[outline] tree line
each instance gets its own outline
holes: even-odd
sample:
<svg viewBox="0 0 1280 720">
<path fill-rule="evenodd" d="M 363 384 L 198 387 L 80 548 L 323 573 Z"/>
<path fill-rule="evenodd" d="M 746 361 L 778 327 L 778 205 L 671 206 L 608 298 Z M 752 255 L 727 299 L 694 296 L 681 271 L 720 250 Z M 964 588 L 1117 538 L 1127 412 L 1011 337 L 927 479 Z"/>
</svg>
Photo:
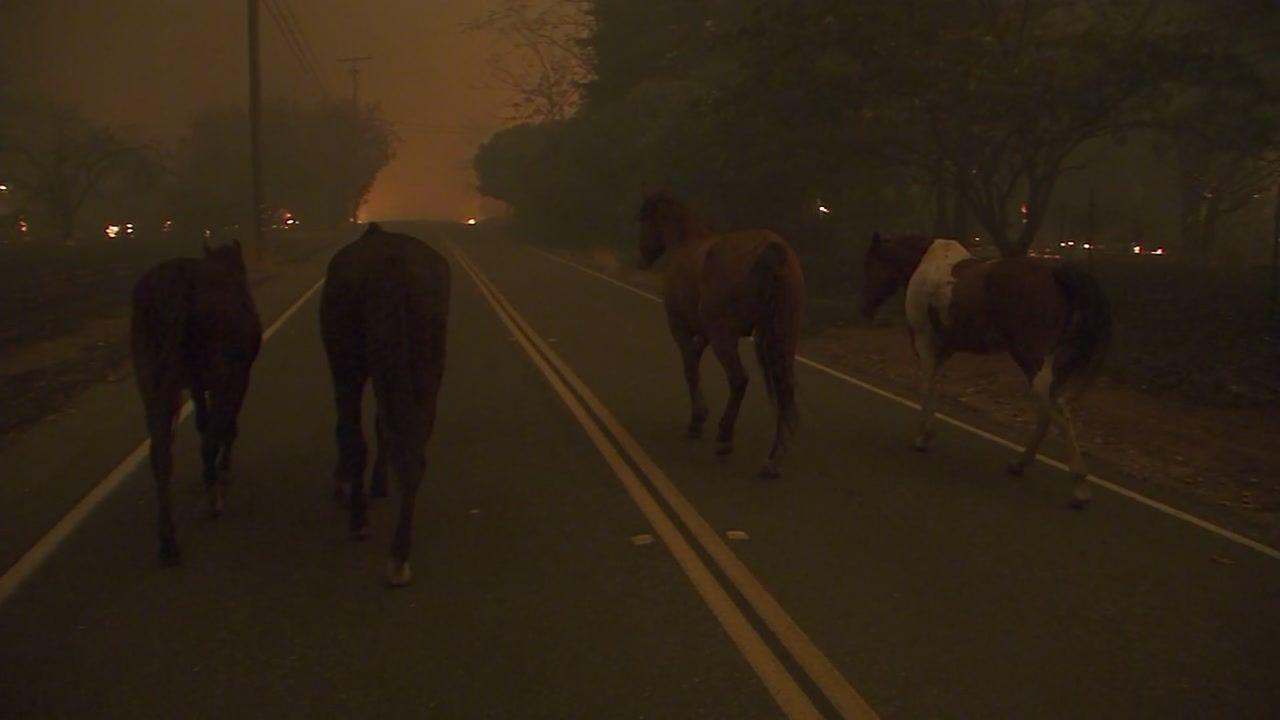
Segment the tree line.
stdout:
<svg viewBox="0 0 1280 720">
<path fill-rule="evenodd" d="M 15 222 L 25 222 L 30 237 L 54 241 L 103 238 L 103 223 L 135 223 L 141 231 L 154 232 L 166 222 L 189 235 L 198 232 L 235 233 L 252 221 L 248 116 L 242 107 L 212 108 L 196 114 L 185 134 L 170 147 L 139 142 L 72 107 L 30 96 L 5 98 L 6 111 L 0 119 L 0 180 L 6 187 L 0 210 L 8 234 L 13 235 Z M 270 223 L 286 210 L 308 226 L 327 227 L 347 221 L 369 191 L 378 172 L 393 158 L 396 138 L 377 106 L 354 109 L 349 103 L 329 102 L 305 103 L 279 101 L 266 104 L 263 116 L 264 221 Z"/>
<path fill-rule="evenodd" d="M 524 102 L 522 122 L 490 137 L 474 158 L 481 191 L 511 204 L 517 221 L 538 235 L 585 242 L 634 237 L 633 215 L 643 188 L 671 188 L 720 226 L 764 225 L 788 233 L 801 248 L 817 251 L 873 229 L 983 237 L 1006 255 L 1024 254 L 1040 240 L 1089 232 L 1207 252 L 1220 247 L 1225 225 L 1263 227 L 1274 200 L 1280 168 L 1280 6 L 1252 0 L 815 0 L 799 3 L 774 0 L 562 0 L 555 14 L 533 12 L 528 3 L 512 2 L 486 20 L 522 31 L 531 46 L 548 34 L 573 51 L 535 67 L 542 76 L 556 71 L 587 79 L 570 85 L 558 102 Z M 541 91 L 566 85 L 545 77 L 528 85 Z M 529 114 L 538 107 L 555 107 L 555 115 Z"/>
</svg>

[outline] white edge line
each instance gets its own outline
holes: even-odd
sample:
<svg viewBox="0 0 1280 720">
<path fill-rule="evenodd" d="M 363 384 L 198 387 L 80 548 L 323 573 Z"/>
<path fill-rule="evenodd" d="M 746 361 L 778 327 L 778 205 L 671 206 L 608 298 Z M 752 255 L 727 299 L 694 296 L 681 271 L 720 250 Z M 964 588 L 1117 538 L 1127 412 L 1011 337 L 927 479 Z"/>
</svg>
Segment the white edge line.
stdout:
<svg viewBox="0 0 1280 720">
<path fill-rule="evenodd" d="M 144 440 L 98 483 L 49 530 L 0 576 L 0 607 L 28 579 L 103 501 L 108 497 L 132 474 L 148 455 L 150 440 Z M 324 284 L 322 278 L 283 313 L 263 334 L 264 342 L 277 332 L 283 325 Z M 175 425 L 179 424 L 192 412 L 192 405 L 188 400 L 180 409 Z"/>
<path fill-rule="evenodd" d="M 1091 483 L 1244 546 L 1248 547 L 1276 560 L 1280 560 L 1280 550 L 1212 523 L 1196 516 L 1091 474 L 1087 478 Z M 802 356 L 797 356 L 798 361 L 865 390 L 908 407 L 919 410 L 921 406 L 915 402 Z M 571 261 L 535 247 L 525 246 L 533 252 L 599 278 L 656 302 L 661 302 L 660 298 L 642 290 Z M 937 413 L 937 417 L 945 422 L 1015 451 L 1022 449 L 1018 444 L 942 413 Z M 1037 460 L 1065 472 L 1069 469 L 1067 465 L 1053 458 L 1038 453 Z"/>
</svg>

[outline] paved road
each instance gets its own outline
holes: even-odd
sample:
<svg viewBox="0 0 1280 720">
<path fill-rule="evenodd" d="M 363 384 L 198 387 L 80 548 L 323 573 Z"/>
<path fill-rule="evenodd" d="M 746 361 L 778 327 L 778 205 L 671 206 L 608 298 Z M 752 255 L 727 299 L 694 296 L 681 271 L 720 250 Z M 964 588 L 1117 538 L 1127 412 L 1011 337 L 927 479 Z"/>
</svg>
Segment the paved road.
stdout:
<svg viewBox="0 0 1280 720">
<path fill-rule="evenodd" d="M 192 427 L 179 430 L 179 528 L 186 564 L 167 571 L 154 565 L 153 496 L 148 475 L 134 471 L 0 608 L 0 717 L 140 717 L 741 718 L 857 714 L 866 705 L 885 718 L 958 717 L 1273 717 L 1280 697 L 1280 561 L 1106 491 L 1084 514 L 1066 509 L 1069 487 L 1059 472 L 1043 465 L 1021 482 L 1002 476 L 1011 451 L 945 424 L 930 456 L 907 451 L 911 411 L 812 367 L 801 368 L 801 436 L 781 481 L 755 479 L 770 430 L 762 389 L 754 382 L 742 412 L 737 456 L 717 459 L 710 443 L 681 440 L 686 408 L 677 355 L 653 301 L 516 245 L 457 231 L 449 237 L 469 262 L 456 261 L 449 362 L 427 482 L 419 501 L 413 586 L 396 592 L 380 585 L 393 505 L 376 505 L 370 541 L 349 543 L 342 512 L 330 499 L 332 408 L 312 297 L 265 345 L 246 407 L 228 515 L 215 522 L 204 516 Z M 723 376 L 709 357 L 704 366 L 712 408 L 724 403 Z M 140 420 L 133 407 L 102 423 Z"/>
</svg>

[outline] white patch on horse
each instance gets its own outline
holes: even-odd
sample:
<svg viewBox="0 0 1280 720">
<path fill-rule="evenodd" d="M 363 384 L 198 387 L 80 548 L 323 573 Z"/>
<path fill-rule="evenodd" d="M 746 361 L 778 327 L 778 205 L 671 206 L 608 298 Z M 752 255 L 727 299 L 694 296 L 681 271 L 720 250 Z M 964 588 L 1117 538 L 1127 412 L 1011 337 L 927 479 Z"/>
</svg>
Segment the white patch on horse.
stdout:
<svg viewBox="0 0 1280 720">
<path fill-rule="evenodd" d="M 929 311 L 932 307 L 943 326 L 950 323 L 949 309 L 952 289 L 955 282 L 952 271 L 956 264 L 973 256 L 961 244 L 953 240 L 939 238 L 931 243 L 910 279 L 906 290 L 905 309 L 909 324 L 916 333 L 929 333 L 930 338 L 936 335 L 929 318 Z"/>
</svg>

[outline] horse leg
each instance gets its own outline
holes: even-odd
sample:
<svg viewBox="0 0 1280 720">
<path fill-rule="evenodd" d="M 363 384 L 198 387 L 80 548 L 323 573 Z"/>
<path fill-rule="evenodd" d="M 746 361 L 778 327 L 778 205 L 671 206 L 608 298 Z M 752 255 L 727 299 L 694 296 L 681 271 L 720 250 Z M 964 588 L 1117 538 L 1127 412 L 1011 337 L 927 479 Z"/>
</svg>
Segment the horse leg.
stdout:
<svg viewBox="0 0 1280 720">
<path fill-rule="evenodd" d="M 1090 502 L 1092 495 L 1088 480 L 1088 471 L 1077 441 L 1069 413 L 1059 398 L 1055 396 L 1052 390 L 1053 380 L 1053 357 L 1049 356 L 1044 359 L 1032 382 L 1033 393 L 1037 400 L 1042 416 L 1046 416 L 1064 440 L 1067 446 L 1069 459 L 1069 470 L 1073 483 L 1073 498 L 1070 504 L 1073 508 L 1082 509 Z"/>
<path fill-rule="evenodd" d="M 248 384 L 247 367 L 243 377 L 234 377 L 229 381 L 219 382 L 217 388 L 209 392 L 210 413 L 207 427 L 202 434 L 202 457 L 204 464 L 204 479 L 212 512 L 216 518 L 223 513 L 228 492 L 232 447 L 238 435 L 238 416 Z"/>
<path fill-rule="evenodd" d="M 394 533 L 388 570 L 388 581 L 393 586 L 404 586 L 410 582 L 412 575 L 409 563 L 412 540 L 412 529 L 417 491 L 425 471 L 425 442 L 415 442 L 410 446 L 397 447 L 393 452 L 393 460 L 401 490 L 401 499 L 398 522 Z"/>
<path fill-rule="evenodd" d="M 389 452 L 388 436 L 386 424 L 380 413 L 376 419 L 375 425 L 376 441 L 376 448 L 374 462 L 371 474 L 370 497 L 375 498 L 385 498 L 387 494 L 387 485 L 388 475 L 387 460 Z"/>
<path fill-rule="evenodd" d="M 208 405 L 206 391 L 200 384 L 193 384 L 190 389 L 190 393 L 195 413 L 195 421 L 197 429 L 202 435 L 208 424 Z"/>
<path fill-rule="evenodd" d="M 720 422 L 717 438 L 718 443 L 717 454 L 724 455 L 731 453 L 733 449 L 733 439 L 737 416 L 748 384 L 748 376 L 740 358 L 737 337 L 731 334 L 720 333 L 710 339 L 713 351 L 725 370 L 728 378 L 730 395 Z"/>
<path fill-rule="evenodd" d="M 1073 498 L 1070 505 L 1077 509 L 1082 509 L 1087 506 L 1093 496 L 1088 480 L 1088 471 L 1077 441 L 1070 415 L 1065 406 L 1057 398 L 1050 403 L 1052 421 L 1060 434 L 1064 439 L 1068 447 L 1069 459 L 1069 469 L 1073 484 Z"/>
<path fill-rule="evenodd" d="M 338 418 L 336 432 L 338 448 L 338 458 L 334 476 L 336 484 L 335 496 L 338 500 L 349 499 L 350 529 L 354 538 L 359 539 L 368 534 L 363 478 L 367 457 L 367 446 L 362 429 L 362 396 L 366 378 L 363 372 L 334 373 L 335 395 Z"/>
<path fill-rule="evenodd" d="M 162 391 L 146 401 L 147 420 L 150 437 L 150 460 L 156 485 L 157 495 L 159 550 L 159 559 L 162 564 L 175 566 L 180 560 L 180 551 L 175 535 L 175 530 L 172 514 L 172 501 L 171 480 L 173 468 L 172 448 L 174 423 L 179 403 L 179 393 Z"/>
<path fill-rule="evenodd" d="M 941 366 L 950 355 L 938 345 L 926 331 L 914 334 L 914 342 L 921 365 L 923 377 L 923 395 L 920 426 L 913 444 L 914 449 L 921 452 L 926 451 L 933 437 L 938 390 L 938 377 Z"/>
<path fill-rule="evenodd" d="M 675 338 L 681 352 L 685 377 L 691 401 L 691 415 L 686 437 L 690 439 L 696 439 L 701 437 L 703 426 L 709 414 L 708 407 L 700 387 L 700 362 L 707 345 L 706 339 L 703 335 L 683 332 L 676 332 Z"/>
<path fill-rule="evenodd" d="M 1035 424 L 1029 436 L 1023 453 L 1007 467 L 1008 473 L 1020 477 L 1035 459 L 1039 448 L 1047 434 L 1051 424 L 1051 418 L 1049 410 L 1040 402 L 1037 396 L 1033 401 L 1036 417 Z"/>
</svg>

